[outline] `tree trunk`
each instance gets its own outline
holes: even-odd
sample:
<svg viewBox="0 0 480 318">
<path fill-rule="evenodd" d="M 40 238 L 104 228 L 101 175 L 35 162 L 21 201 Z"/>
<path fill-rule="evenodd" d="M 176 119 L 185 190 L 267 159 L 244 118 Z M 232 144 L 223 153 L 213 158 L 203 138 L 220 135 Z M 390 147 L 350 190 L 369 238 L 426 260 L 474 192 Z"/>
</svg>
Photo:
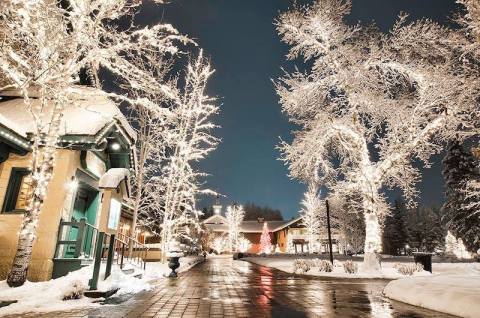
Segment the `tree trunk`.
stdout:
<svg viewBox="0 0 480 318">
<path fill-rule="evenodd" d="M 51 177 L 53 169 L 53 164 L 55 148 L 49 150 L 47 146 L 41 150 L 34 151 L 35 155 L 33 171 L 38 170 L 32 176 L 32 187 L 33 193 L 29 208 L 24 217 L 22 223 L 17 246 L 17 250 L 14 258 L 11 270 L 7 277 L 7 284 L 11 287 L 17 287 L 23 285 L 27 278 L 27 272 L 31 257 L 33 248 L 33 243 L 35 239 L 40 213 Z M 41 162 L 39 165 L 37 160 Z"/>
<path fill-rule="evenodd" d="M 365 237 L 364 254 L 363 271 L 379 271 L 381 268 L 379 257 L 377 253 L 380 253 L 381 249 L 381 228 L 380 223 L 378 217 L 375 212 L 368 210 L 364 212 L 366 231 Z"/>
<path fill-rule="evenodd" d="M 31 180 L 32 196 L 26 214 L 23 218 L 16 251 L 11 270 L 7 276 L 7 284 L 11 287 L 17 287 L 23 285 L 27 278 L 27 272 L 31 257 L 41 210 L 46 196 L 49 183 L 52 177 L 55 160 L 58 133 L 62 116 L 63 105 L 67 104 L 67 97 L 60 91 L 56 91 L 57 95 L 53 94 L 48 95 L 54 96 L 53 101 L 54 105 L 51 116 L 50 125 L 45 137 L 42 136 L 42 127 L 44 123 L 41 121 L 36 122 L 37 130 L 32 149 L 32 169 Z M 25 92 L 24 98 L 29 109 L 32 107 Z M 42 97 L 42 107 L 46 105 L 47 100 Z M 46 92 L 42 90 L 41 96 L 46 96 Z"/>
<path fill-rule="evenodd" d="M 8 273 L 7 280 L 7 284 L 11 287 L 18 287 L 24 284 L 27 278 L 27 272 L 33 248 L 33 244 L 35 236 L 36 229 L 38 222 L 38 216 L 29 215 L 24 217 L 21 228 L 18 241 L 17 249 L 10 272 Z"/>
</svg>

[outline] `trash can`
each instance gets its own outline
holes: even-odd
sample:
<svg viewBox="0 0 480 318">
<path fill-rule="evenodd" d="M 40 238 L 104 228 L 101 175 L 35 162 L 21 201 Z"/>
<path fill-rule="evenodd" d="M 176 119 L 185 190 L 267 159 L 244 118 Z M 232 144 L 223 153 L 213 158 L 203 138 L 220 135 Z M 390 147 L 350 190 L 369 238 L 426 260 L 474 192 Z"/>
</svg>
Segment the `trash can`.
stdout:
<svg viewBox="0 0 480 318">
<path fill-rule="evenodd" d="M 419 252 L 415 252 L 413 253 L 414 257 L 414 260 L 416 264 L 420 263 L 423 267 L 425 271 L 430 271 L 428 272 L 432 273 L 432 253 L 425 253 Z"/>
</svg>

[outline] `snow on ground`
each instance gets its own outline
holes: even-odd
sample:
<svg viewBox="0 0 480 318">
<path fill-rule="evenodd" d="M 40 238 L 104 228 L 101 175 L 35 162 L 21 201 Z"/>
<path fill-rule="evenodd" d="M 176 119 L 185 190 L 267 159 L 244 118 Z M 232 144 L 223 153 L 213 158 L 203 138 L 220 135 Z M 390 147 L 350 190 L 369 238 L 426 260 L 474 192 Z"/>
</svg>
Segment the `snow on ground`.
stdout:
<svg viewBox="0 0 480 318">
<path fill-rule="evenodd" d="M 427 277 L 413 277 L 391 281 L 386 287 L 384 291 L 385 295 L 392 299 L 413 305 L 458 316 L 472 318 L 480 316 L 480 276 L 476 275 L 464 275 L 440 274 Z"/>
<path fill-rule="evenodd" d="M 354 258 L 354 262 L 357 263 L 359 270 L 357 274 L 351 274 L 345 273 L 343 266 L 335 266 L 332 272 L 322 272 L 314 267 L 304 274 L 309 275 L 323 277 L 352 278 L 372 278 L 395 279 L 407 277 L 398 272 L 393 266 L 398 263 L 413 263 L 413 257 L 409 258 L 389 259 L 386 261 L 382 261 L 382 268 L 381 272 L 366 272 L 362 271 L 362 262 L 361 258 Z M 262 257 L 247 257 L 241 259 L 260 265 L 275 268 L 292 274 L 294 270 L 293 264 L 295 257 L 284 255 L 286 256 Z M 480 263 L 433 263 L 433 274 L 446 273 L 452 273 L 468 275 L 480 275 Z M 415 273 L 414 276 L 431 276 L 429 272 L 424 271 Z M 345 257 L 342 257 L 342 264 Z M 311 256 L 310 258 L 315 258 L 315 256 Z"/>
<path fill-rule="evenodd" d="M 64 297 L 77 290 L 81 291 L 88 289 L 88 281 L 91 279 L 93 271 L 93 264 L 79 270 L 68 274 L 69 275 L 45 282 L 31 282 L 27 281 L 23 286 L 15 288 L 10 288 L 5 281 L 0 281 L 0 301 L 18 300 L 18 302 L 2 308 L 0 308 L 0 316 L 11 314 L 16 314 L 35 311 L 36 312 L 43 312 L 75 309 L 92 306 L 100 306 L 99 299 L 95 299 L 84 297 L 79 299 L 63 300 Z M 105 281 L 102 276 L 105 271 L 104 265 L 101 269 L 101 277 L 98 283 L 98 290 L 104 291 L 119 288 L 119 291 L 114 295 L 133 294 L 145 290 L 149 290 L 155 287 L 156 280 L 160 279 L 169 274 L 170 270 L 167 263 L 163 264 L 159 262 L 150 262 L 146 264 L 146 270 L 135 269 L 134 274 L 126 275 L 117 266 L 113 266 L 111 274 Z M 192 256 L 180 258 L 180 267 L 176 272 L 181 272 L 186 271 L 202 260 L 204 257 Z M 140 273 L 144 274 L 140 280 L 132 276 Z"/>
</svg>

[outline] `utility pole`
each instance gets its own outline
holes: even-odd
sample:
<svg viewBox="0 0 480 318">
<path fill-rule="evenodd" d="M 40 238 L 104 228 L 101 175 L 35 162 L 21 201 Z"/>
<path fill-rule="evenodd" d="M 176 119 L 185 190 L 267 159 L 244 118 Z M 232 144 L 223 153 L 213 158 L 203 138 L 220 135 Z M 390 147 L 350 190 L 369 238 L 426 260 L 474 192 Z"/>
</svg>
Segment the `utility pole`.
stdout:
<svg viewBox="0 0 480 318">
<path fill-rule="evenodd" d="M 328 238 L 329 248 L 329 252 L 330 260 L 333 266 L 333 257 L 332 244 L 331 233 L 330 216 L 330 212 L 328 200 L 325 200 L 326 205 L 327 221 Z"/>
</svg>

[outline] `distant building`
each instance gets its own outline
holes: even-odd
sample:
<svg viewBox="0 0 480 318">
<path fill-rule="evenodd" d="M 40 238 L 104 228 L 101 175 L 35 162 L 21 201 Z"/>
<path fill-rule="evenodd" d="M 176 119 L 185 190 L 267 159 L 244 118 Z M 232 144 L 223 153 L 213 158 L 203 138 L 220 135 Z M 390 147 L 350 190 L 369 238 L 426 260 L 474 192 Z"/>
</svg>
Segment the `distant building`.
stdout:
<svg viewBox="0 0 480 318">
<path fill-rule="evenodd" d="M 260 239 L 262 232 L 264 223 L 267 223 L 270 232 L 272 245 L 276 247 L 276 252 L 285 253 L 307 253 L 309 243 L 306 229 L 302 224 L 302 215 L 290 220 L 278 221 L 264 221 L 262 218 L 254 221 L 242 221 L 240 228 L 240 233 L 251 242 L 251 248 L 246 252 L 253 253 L 259 253 L 260 249 Z M 217 235 L 227 235 L 229 230 L 227 220 L 222 214 L 220 205 L 217 202 L 214 207 L 215 214 L 203 221 L 204 226 Z M 318 253 L 328 252 L 328 240 L 326 236 L 321 235 L 317 237 L 313 252 Z M 340 253 L 344 252 L 338 240 L 338 236 L 335 232 L 332 236 L 333 247 L 332 248 L 333 252 Z"/>
</svg>

